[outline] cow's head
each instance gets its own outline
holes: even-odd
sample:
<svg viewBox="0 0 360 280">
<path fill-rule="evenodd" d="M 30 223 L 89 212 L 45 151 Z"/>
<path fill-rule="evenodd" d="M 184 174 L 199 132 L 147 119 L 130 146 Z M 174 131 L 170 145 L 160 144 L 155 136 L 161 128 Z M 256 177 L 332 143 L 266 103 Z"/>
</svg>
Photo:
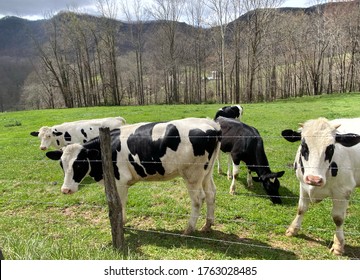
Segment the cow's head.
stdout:
<svg viewBox="0 0 360 280">
<path fill-rule="evenodd" d="M 233 112 L 230 114 L 232 115 L 234 119 L 236 119 L 240 120 L 241 116 L 242 118 L 243 112 L 243 107 L 240 105 L 235 105 L 228 108 L 228 109 Z"/>
<path fill-rule="evenodd" d="M 72 144 L 65 147 L 64 150 L 52 151 L 46 153 L 47 157 L 53 160 L 60 160 L 60 164 L 64 172 L 64 182 L 61 188 L 62 193 L 67 194 L 75 193 L 78 189 L 78 187 L 82 180 L 88 175 L 91 170 L 90 163 L 91 161 L 96 159 L 99 153 L 99 150 L 93 150 L 85 149 L 82 145 L 78 144 Z"/>
<path fill-rule="evenodd" d="M 54 130 L 50 127 L 44 126 L 40 128 L 38 132 L 31 132 L 30 135 L 37 137 L 41 140 L 40 149 L 43 150 L 47 150 L 51 144 L 54 138 L 54 137 L 62 135 L 63 133 L 55 131 L 52 131 Z"/>
<path fill-rule="evenodd" d="M 253 180 L 257 182 L 261 182 L 266 192 L 270 198 L 271 201 L 275 204 L 280 204 L 282 203 L 279 192 L 280 184 L 278 178 L 282 177 L 285 172 L 286 171 L 283 171 L 275 173 L 271 173 L 258 177 L 253 177 Z"/>
<path fill-rule="evenodd" d="M 224 117 L 228 118 L 235 119 L 239 120 L 243 114 L 243 107 L 240 105 L 234 105 L 232 106 L 225 106 L 219 109 L 216 114 L 214 118 L 215 121 L 218 117 Z"/>
<path fill-rule="evenodd" d="M 301 132 L 295 132 L 291 133 L 291 130 L 284 130 L 281 135 L 290 142 L 301 141 L 295 161 L 295 166 L 298 178 L 303 182 L 309 185 L 320 187 L 324 186 L 326 183 L 326 176 L 329 171 L 331 176 L 336 176 L 338 169 L 337 163 L 332 160 L 336 149 L 336 143 L 346 147 L 354 146 L 360 142 L 360 135 L 351 133 L 345 134 L 338 134 L 336 129 L 340 127 L 340 124 L 333 124 L 324 118 L 318 118 L 320 119 L 310 120 L 301 125 Z"/>
</svg>

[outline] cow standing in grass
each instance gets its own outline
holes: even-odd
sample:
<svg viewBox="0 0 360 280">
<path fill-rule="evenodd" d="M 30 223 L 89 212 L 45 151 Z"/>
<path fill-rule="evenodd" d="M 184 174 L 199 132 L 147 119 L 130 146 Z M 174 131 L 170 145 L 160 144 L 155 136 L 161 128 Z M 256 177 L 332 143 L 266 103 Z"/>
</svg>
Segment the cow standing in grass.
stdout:
<svg viewBox="0 0 360 280">
<path fill-rule="evenodd" d="M 125 209 L 129 187 L 139 181 L 160 181 L 167 180 L 180 176 L 185 180 L 191 200 L 192 209 L 191 214 L 185 234 L 188 234 L 195 230 L 196 223 L 200 214 L 200 209 L 204 199 L 207 205 L 207 214 L 206 223 L 202 229 L 204 231 L 209 231 L 214 221 L 215 193 L 215 185 L 213 179 L 213 166 L 219 150 L 221 133 L 219 125 L 211 119 L 189 118 L 166 122 L 144 123 L 123 126 L 119 129 L 111 131 L 112 149 L 112 155 L 117 189 L 122 203 L 124 222 L 126 214 Z M 72 144 L 67 146 L 61 151 L 46 152 L 47 157 L 54 160 L 59 160 L 65 175 L 61 191 L 66 194 L 75 193 L 81 181 L 88 175 L 95 179 L 95 181 L 103 183 L 103 173 L 101 161 L 101 154 L 99 138 L 96 138 L 84 144 Z"/>
<path fill-rule="evenodd" d="M 230 193 L 235 194 L 235 186 L 236 178 L 239 172 L 239 167 L 240 161 L 245 162 L 249 171 L 248 176 L 248 186 L 252 187 L 252 179 L 261 182 L 266 192 L 274 204 L 281 204 L 282 202 L 279 193 L 280 181 L 277 179 L 283 176 L 284 171 L 274 173 L 270 170 L 269 163 L 266 156 L 262 139 L 257 129 L 245 124 L 245 123 L 222 117 L 218 117 L 217 122 L 220 124 L 222 133 L 221 146 L 221 151 L 230 154 L 233 163 L 232 182 L 230 186 Z M 250 173 L 254 172 L 259 176 L 253 178 Z"/>
<path fill-rule="evenodd" d="M 58 149 L 70 144 L 77 143 L 83 144 L 96 137 L 99 136 L 99 127 L 109 127 L 110 130 L 120 127 L 126 123 L 125 119 L 121 117 L 109 117 L 107 118 L 96 119 L 86 120 L 82 120 L 71 122 L 67 122 L 57 125 L 51 127 L 45 126 L 41 127 L 38 131 L 31 132 L 30 135 L 37 137 L 41 140 L 40 149 L 43 150 L 47 150 L 51 146 L 52 146 Z"/>
<path fill-rule="evenodd" d="M 300 194 L 297 215 L 286 231 L 286 236 L 292 236 L 296 235 L 301 227 L 302 222 L 305 212 L 308 210 L 310 202 L 319 202 L 329 196 L 332 200 L 333 204 L 332 213 L 332 217 L 336 227 L 333 244 L 331 250 L 334 254 L 339 255 L 344 254 L 345 239 L 343 229 L 344 220 L 350 197 L 355 187 L 360 185 L 360 144 L 360 118 L 352 119 L 341 119 L 330 121 L 324 118 L 320 118 L 315 120 L 309 120 L 302 125 L 301 132 L 289 130 L 284 130 L 282 134 L 289 142 L 301 141 L 295 159 L 294 165 L 297 177 L 300 182 Z"/>
<path fill-rule="evenodd" d="M 219 109 L 216 113 L 214 118 L 215 122 L 219 117 L 222 117 L 236 120 L 240 121 L 241 118 L 244 110 L 242 106 L 238 105 L 233 105 L 229 106 L 225 106 Z M 232 175 L 230 173 L 231 171 L 232 161 L 230 153 L 228 156 L 227 169 L 227 175 L 228 179 L 232 179 Z M 221 164 L 219 158 L 219 156 L 217 160 L 218 173 L 221 174 L 222 172 Z"/>
</svg>

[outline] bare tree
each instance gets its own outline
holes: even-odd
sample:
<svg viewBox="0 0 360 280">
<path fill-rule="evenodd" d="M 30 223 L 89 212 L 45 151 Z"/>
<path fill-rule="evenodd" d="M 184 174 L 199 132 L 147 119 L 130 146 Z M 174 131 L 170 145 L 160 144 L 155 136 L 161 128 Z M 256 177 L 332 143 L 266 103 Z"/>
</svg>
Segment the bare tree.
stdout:
<svg viewBox="0 0 360 280">
<path fill-rule="evenodd" d="M 52 18 L 50 24 L 48 31 L 49 37 L 49 41 L 45 46 L 37 45 L 39 57 L 47 71 L 51 74 L 51 78 L 53 81 L 52 85 L 58 89 L 63 97 L 65 106 L 71 108 L 75 106 L 75 101 L 71 81 L 71 71 L 70 66 L 71 64 L 69 54 L 69 41 L 65 37 L 63 15 L 59 15 Z"/>
<path fill-rule="evenodd" d="M 223 103 L 227 103 L 227 89 L 226 82 L 225 47 L 225 38 L 227 26 L 229 22 L 230 18 L 230 0 L 208 0 L 207 3 L 208 7 L 212 10 L 215 16 L 215 24 L 217 27 L 213 30 L 219 31 L 214 33 L 215 41 L 217 42 L 220 68 L 219 75 L 218 74 L 220 83 L 218 85 L 217 89 L 217 93 L 220 97 L 219 101 Z"/>
<path fill-rule="evenodd" d="M 144 79 L 144 66 L 143 57 L 145 40 L 144 37 L 143 25 L 147 18 L 147 14 L 145 9 L 143 6 L 142 0 L 134 0 L 130 7 L 128 1 L 124 2 L 122 8 L 126 16 L 128 22 L 130 26 L 131 38 L 131 42 L 135 50 L 136 60 L 136 90 L 137 100 L 139 105 L 144 105 L 146 100 L 145 98 Z"/>
<path fill-rule="evenodd" d="M 103 47 L 106 49 L 103 52 L 106 65 L 106 68 L 102 69 L 108 73 L 108 79 L 102 82 L 106 82 L 105 88 L 109 88 L 112 98 L 112 103 L 115 105 L 120 105 L 121 103 L 123 90 L 122 89 L 122 85 L 121 76 L 119 72 L 117 60 L 117 40 L 116 40 L 118 31 L 117 22 L 116 20 L 118 12 L 117 0 L 97 0 L 97 7 L 99 11 L 106 20 L 102 22 L 104 25 L 101 30 L 100 39 L 103 43 Z"/>
<path fill-rule="evenodd" d="M 247 11 L 247 24 L 245 28 L 247 35 L 247 55 L 248 59 L 247 64 L 247 84 L 246 89 L 247 101 L 252 102 L 255 98 L 255 83 L 262 65 L 261 58 L 266 47 L 264 40 L 266 36 L 270 31 L 271 22 L 274 21 L 275 12 L 274 8 L 280 5 L 283 2 L 280 0 L 247 0 L 243 2 L 245 11 Z M 259 82 L 258 86 L 262 84 Z"/>
<path fill-rule="evenodd" d="M 192 93 L 192 97 L 191 101 L 196 103 L 200 103 L 203 101 L 207 102 L 206 87 L 206 79 L 203 79 L 203 72 L 206 72 L 206 61 L 207 54 L 209 47 L 207 43 L 206 36 L 207 32 L 204 28 L 205 20 L 206 6 L 203 0 L 188 0 L 186 7 L 186 12 L 189 23 L 194 27 L 192 35 L 192 42 L 188 52 L 187 53 L 188 59 L 193 62 L 192 66 L 195 70 L 193 81 L 191 89 Z"/>
<path fill-rule="evenodd" d="M 152 16 L 155 20 L 161 21 L 161 26 L 158 35 L 160 40 L 156 43 L 160 45 L 158 49 L 157 62 L 162 63 L 164 83 L 165 92 L 168 103 L 178 103 L 180 100 L 179 77 L 179 58 L 182 52 L 177 41 L 177 37 L 179 21 L 182 15 L 184 6 L 185 0 L 154 0 L 154 4 L 149 11 Z"/>
</svg>

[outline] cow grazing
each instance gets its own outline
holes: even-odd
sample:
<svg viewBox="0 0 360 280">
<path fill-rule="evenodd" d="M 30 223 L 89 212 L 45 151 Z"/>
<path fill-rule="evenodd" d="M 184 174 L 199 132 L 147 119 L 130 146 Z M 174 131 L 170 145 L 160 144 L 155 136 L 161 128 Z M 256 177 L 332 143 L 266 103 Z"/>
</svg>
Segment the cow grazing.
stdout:
<svg viewBox="0 0 360 280">
<path fill-rule="evenodd" d="M 221 146 L 220 150 L 226 153 L 230 153 L 233 163 L 232 182 L 230 188 L 230 193 L 235 194 L 235 185 L 236 177 L 239 171 L 239 167 L 240 161 L 245 162 L 250 173 L 251 172 L 255 172 L 258 177 L 253 178 L 248 175 L 248 185 L 252 186 L 252 178 L 256 181 L 261 182 L 266 192 L 274 204 L 281 204 L 282 202 L 279 193 L 280 184 L 278 178 L 284 175 L 284 171 L 275 173 L 271 172 L 264 148 L 263 141 L 257 129 L 241 122 L 226 118 L 220 117 L 216 120 L 220 123 L 222 133 Z"/>
<path fill-rule="evenodd" d="M 118 128 L 126 123 L 125 119 L 121 117 L 110 117 L 106 118 L 87 120 L 82 120 L 71 122 L 67 122 L 57 125 L 51 127 L 45 126 L 41 127 L 38 132 L 31 132 L 30 135 L 37 137 L 41 140 L 40 149 L 43 150 L 47 150 L 51 146 L 52 146 L 58 149 L 70 144 L 77 143 L 81 144 L 85 143 L 99 135 L 99 127 L 109 127 L 110 130 Z"/>
<path fill-rule="evenodd" d="M 243 115 L 243 107 L 239 105 L 234 105 L 230 106 L 226 106 L 219 109 L 216 113 L 214 119 L 216 121 L 218 117 L 223 117 L 238 120 L 240 120 L 242 115 Z M 227 165 L 228 163 L 227 170 L 227 175 L 230 180 L 231 176 L 230 172 L 232 163 L 231 157 L 232 156 L 228 155 L 228 160 Z M 217 162 L 218 170 L 218 174 L 222 173 L 222 170 L 219 158 L 218 158 Z"/>
<path fill-rule="evenodd" d="M 283 130 L 282 135 L 291 142 L 301 141 L 295 159 L 294 165 L 297 177 L 300 182 L 300 193 L 297 214 L 295 218 L 286 231 L 286 236 L 293 236 L 297 234 L 300 229 L 305 212 L 308 210 L 310 202 L 321 202 L 325 197 L 330 197 L 333 203 L 332 212 L 332 217 L 336 227 L 333 244 L 331 250 L 334 254 L 339 255 L 343 254 L 345 242 L 343 228 L 344 220 L 350 197 L 355 187 L 360 185 L 360 174 L 358 171 L 360 167 L 360 130 L 360 118 L 354 119 L 341 119 L 330 121 L 324 118 L 321 118 L 313 120 L 309 120 L 302 125 L 301 131 Z"/>
<path fill-rule="evenodd" d="M 214 221 L 215 187 L 213 179 L 213 166 L 220 147 L 221 130 L 218 124 L 212 120 L 199 118 L 190 118 L 166 122 L 144 123 L 123 126 L 118 129 L 111 131 L 112 147 L 112 155 L 114 163 L 114 171 L 117 189 L 122 202 L 124 222 L 126 214 L 125 209 L 129 187 L 139 181 L 161 181 L 180 176 L 185 180 L 192 203 L 191 214 L 185 234 L 188 234 L 195 230 L 196 223 L 199 216 L 202 203 L 205 198 L 207 206 L 207 214 L 206 223 L 202 229 L 204 231 L 209 231 Z M 61 191 L 66 194 L 73 193 L 78 190 L 78 186 L 85 176 L 89 175 L 98 182 L 103 183 L 103 173 L 101 161 L 101 154 L 99 138 L 96 138 L 84 144 L 72 144 L 67 146 L 61 151 L 51 151 L 46 153 L 47 157 L 54 160 L 60 160 L 65 176 Z"/>
</svg>

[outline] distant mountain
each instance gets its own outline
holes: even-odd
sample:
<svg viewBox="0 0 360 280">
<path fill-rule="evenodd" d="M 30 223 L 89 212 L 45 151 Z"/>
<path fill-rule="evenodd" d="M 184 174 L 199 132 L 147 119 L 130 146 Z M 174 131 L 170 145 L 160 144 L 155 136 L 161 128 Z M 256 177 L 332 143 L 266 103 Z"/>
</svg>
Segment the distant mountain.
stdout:
<svg viewBox="0 0 360 280">
<path fill-rule="evenodd" d="M 69 20 L 70 16 L 80 19 L 82 22 L 86 22 L 99 29 L 96 32 L 102 33 L 101 26 L 108 24 L 116 24 L 118 32 L 117 36 L 119 52 L 123 55 L 132 50 L 133 46 L 130 41 L 131 35 L 131 30 L 137 26 L 133 23 L 124 22 L 83 14 L 76 14 L 67 12 L 63 12 L 58 14 L 51 19 L 34 21 L 27 20 L 16 17 L 5 17 L 0 20 L 0 111 L 13 108 L 19 99 L 21 89 L 27 77 L 32 71 L 32 67 L 31 62 L 36 55 L 36 51 L 34 47 L 34 42 L 41 45 L 47 42 L 49 39 L 47 31 L 54 20 Z M 340 10 L 346 10 L 358 8 L 358 1 L 352 2 L 340 2 L 318 5 L 307 8 L 280 8 L 276 9 L 276 13 L 290 15 L 295 17 L 301 14 L 318 14 Z M 144 46 L 150 54 L 153 49 L 158 47 L 156 43 L 159 40 L 157 31 L 164 27 L 164 21 L 150 21 L 142 23 L 142 28 L 143 36 L 147 42 L 155 42 Z M 177 23 L 177 33 L 181 41 L 185 40 L 200 30 L 195 27 L 182 22 Z M 228 23 L 227 44 L 231 41 L 233 37 L 231 33 L 235 23 L 245 24 L 256 11 L 250 11 L 232 22 Z M 205 47 L 211 48 L 210 32 L 219 27 L 212 27 L 214 28 L 200 29 L 207 39 L 209 37 L 209 44 Z"/>
<path fill-rule="evenodd" d="M 30 35 L 33 35 L 40 42 L 45 42 L 47 39 L 45 33 L 44 26 L 47 21 L 46 20 L 32 21 L 27 20 L 16 17 L 5 17 L 0 20 L 0 56 L 22 57 L 26 57 L 34 55 L 33 43 L 31 39 Z"/>
<path fill-rule="evenodd" d="M 35 55 L 34 44 L 34 40 L 40 44 L 45 43 L 48 39 L 46 31 L 47 27 L 51 24 L 50 21 L 54 19 L 32 21 L 12 16 L 0 19 L 0 56 L 21 57 L 27 57 Z M 163 21 L 149 21 L 142 23 L 142 28 L 144 33 L 144 37 L 148 38 L 154 35 L 155 31 L 163 24 Z M 130 38 L 131 29 L 134 24 L 119 21 L 114 22 L 118 26 L 119 38 Z M 75 14 L 79 19 L 95 24 L 106 21 L 114 21 L 109 19 L 89 15 L 79 14 Z M 178 23 L 177 27 L 180 32 L 185 34 L 194 29 L 194 27 L 185 23 Z M 126 39 L 119 46 L 121 52 L 125 52 L 129 50 L 130 47 Z M 55 16 L 58 20 L 70 13 L 60 13 Z"/>
<path fill-rule="evenodd" d="M 41 44 L 48 40 L 46 33 L 46 26 L 50 24 L 51 19 L 45 20 L 32 21 L 16 17 L 11 16 L 0 19 L 0 56 L 23 57 L 33 56 L 34 54 L 33 40 L 31 39 L 32 35 L 36 41 Z M 355 6 L 357 1 L 351 2 L 339 2 L 317 5 L 306 8 L 280 8 L 276 9 L 278 13 L 293 14 L 303 13 L 308 14 L 323 12 L 324 10 L 337 9 L 344 7 L 350 8 Z M 144 37 L 151 38 L 163 22 L 161 21 L 149 21 L 143 23 Z M 120 21 L 115 22 L 119 28 L 119 36 L 123 36 L 125 38 L 129 38 L 132 24 Z M 102 21 L 112 21 L 109 19 L 83 14 L 77 14 L 76 16 L 84 20 L 95 23 Z M 196 28 L 185 23 L 179 23 L 178 27 L 179 33 L 188 34 Z M 233 22 L 228 24 L 230 26 L 237 21 L 246 22 L 253 12 L 253 10 L 243 15 Z M 124 44 L 119 46 L 121 51 L 126 51 L 130 46 L 124 42 Z M 54 16 L 60 18 L 66 15 L 67 11 Z"/>
</svg>

